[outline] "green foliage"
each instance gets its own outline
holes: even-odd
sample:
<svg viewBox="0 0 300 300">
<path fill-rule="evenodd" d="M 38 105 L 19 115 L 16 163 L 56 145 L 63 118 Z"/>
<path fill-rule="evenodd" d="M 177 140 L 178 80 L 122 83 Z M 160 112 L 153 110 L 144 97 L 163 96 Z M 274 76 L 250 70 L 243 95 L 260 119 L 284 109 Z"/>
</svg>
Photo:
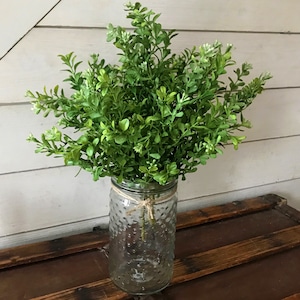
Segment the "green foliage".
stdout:
<svg viewBox="0 0 300 300">
<path fill-rule="evenodd" d="M 56 127 L 48 130 L 38 139 L 30 135 L 28 140 L 37 143 L 36 152 L 63 157 L 66 165 L 75 165 L 93 174 L 94 181 L 104 176 L 115 176 L 120 182 L 124 179 L 132 181 L 165 183 L 181 176 L 184 180 L 187 173 L 196 171 L 198 164 L 204 165 L 209 158 L 213 158 L 222 153 L 223 144 L 232 143 L 236 150 L 245 137 L 235 135 L 235 131 L 250 126 L 250 122 L 244 119 L 242 112 L 263 89 L 265 82 L 271 78 L 270 73 L 263 74 L 247 83 L 243 80 L 250 74 L 251 64 L 245 63 L 234 71 L 234 78 L 228 77 L 229 84 L 225 84 L 227 68 L 236 64 L 231 57 L 232 44 L 223 49 L 220 43 L 208 44 L 184 50 L 180 55 L 172 53 L 170 47 L 172 39 L 176 36 L 176 32 L 164 30 L 158 21 L 159 15 L 137 3 L 133 4 L 128 3 L 127 8 L 127 18 L 131 19 L 135 31 L 129 31 L 119 26 L 108 25 L 107 39 L 119 49 L 119 65 L 106 64 L 98 55 L 92 54 L 89 63 L 89 68 L 83 72 L 78 71 L 79 64 L 74 53 L 59 55 L 69 75 L 66 79 L 74 92 L 70 97 L 66 97 L 63 90 L 56 86 L 48 92 L 45 88 L 42 93 L 28 91 L 27 95 L 31 98 L 36 113 L 44 112 L 45 117 L 51 112 L 59 119 L 58 123 L 59 127 L 72 128 L 81 135 L 77 138 L 72 138 Z"/>
</svg>

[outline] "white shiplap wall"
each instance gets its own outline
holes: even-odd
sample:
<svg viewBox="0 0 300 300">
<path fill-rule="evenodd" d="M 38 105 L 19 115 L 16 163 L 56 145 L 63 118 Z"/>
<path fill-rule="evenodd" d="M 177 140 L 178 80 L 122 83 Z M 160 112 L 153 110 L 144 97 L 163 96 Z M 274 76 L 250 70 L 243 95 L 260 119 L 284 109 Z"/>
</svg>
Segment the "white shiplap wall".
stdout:
<svg viewBox="0 0 300 300">
<path fill-rule="evenodd" d="M 9 0 L 0 10 L 0 168 L 0 248 L 92 229 L 94 225 L 107 224 L 109 183 L 108 177 L 94 183 L 90 175 L 83 172 L 76 178 L 77 169 L 63 166 L 61 160 L 34 154 L 34 145 L 27 143 L 26 138 L 31 131 L 37 135 L 52 125 L 53 119 L 34 115 L 24 94 L 27 89 L 41 90 L 45 84 L 49 88 L 62 80 L 66 75 L 59 71 L 62 67 L 57 55 L 75 51 L 80 60 L 86 60 L 92 52 L 99 53 L 110 62 L 116 62 L 116 50 L 106 42 L 106 26 L 109 22 L 116 25 L 131 26 L 126 20 L 122 0 L 54 0 L 50 1 L 26 0 Z M 226 202 L 272 192 L 286 197 L 291 205 L 300 209 L 300 161 L 299 156 L 300 134 L 300 54 L 300 20 L 298 16 L 300 5 L 299 0 L 253 0 L 245 2 L 237 0 L 216 0 L 156 1 L 144 0 L 143 4 L 162 14 L 160 21 L 168 28 L 176 28 L 181 32 L 172 45 L 175 52 L 187 47 L 217 40 L 225 43 L 233 43 L 235 47 L 233 54 L 237 62 L 250 61 L 254 67 L 253 76 L 268 69 L 275 77 L 267 84 L 267 89 L 245 113 L 254 126 L 246 132 L 248 139 L 237 152 L 228 147 L 223 156 L 211 161 L 196 173 L 188 176 L 187 181 L 179 183 L 179 209 L 183 210 Z"/>
</svg>

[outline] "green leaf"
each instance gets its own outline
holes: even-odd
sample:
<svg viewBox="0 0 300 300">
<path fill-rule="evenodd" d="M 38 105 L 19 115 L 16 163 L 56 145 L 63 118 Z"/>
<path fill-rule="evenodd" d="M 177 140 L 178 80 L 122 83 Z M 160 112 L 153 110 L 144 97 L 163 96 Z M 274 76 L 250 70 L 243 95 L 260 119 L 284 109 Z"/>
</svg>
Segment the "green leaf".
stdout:
<svg viewBox="0 0 300 300">
<path fill-rule="evenodd" d="M 94 153 L 94 147 L 91 145 L 90 144 L 87 148 L 86 152 L 88 157 L 92 157 Z"/>
<path fill-rule="evenodd" d="M 38 139 L 36 139 L 31 133 L 27 138 L 26 140 L 30 142 L 32 142 L 39 143 Z"/>
<path fill-rule="evenodd" d="M 82 135 L 82 137 L 81 135 L 77 141 L 77 143 L 82 145 L 88 143 L 88 137 L 86 135 Z"/>
<path fill-rule="evenodd" d="M 90 118 L 93 119 L 95 119 L 101 117 L 101 114 L 98 112 L 94 112 L 90 114 Z"/>
<path fill-rule="evenodd" d="M 146 122 L 145 121 L 143 117 L 139 114 L 136 115 L 138 120 L 142 123 Z"/>
<path fill-rule="evenodd" d="M 185 114 L 182 112 L 183 111 L 179 112 L 174 116 L 179 117 L 181 117 Z"/>
<path fill-rule="evenodd" d="M 59 87 L 57 84 L 54 88 L 54 94 L 57 95 Z"/>
<path fill-rule="evenodd" d="M 45 140 L 50 141 L 58 142 L 61 141 L 62 133 L 54 126 L 53 125 L 52 129 L 48 130 L 46 130 L 44 135 L 43 135 L 45 139 Z"/>
<path fill-rule="evenodd" d="M 119 135 L 114 138 L 116 144 L 120 144 L 120 145 L 126 142 L 127 141 L 127 137 L 122 135 Z"/>
<path fill-rule="evenodd" d="M 159 133 L 157 133 L 155 137 L 154 141 L 156 144 L 160 143 L 161 139 Z"/>
<path fill-rule="evenodd" d="M 185 125 L 184 124 L 180 122 L 181 123 L 177 123 L 179 124 L 177 125 L 179 129 L 182 133 L 185 131 Z"/>
<path fill-rule="evenodd" d="M 126 163 L 126 161 L 127 161 L 125 157 L 119 157 L 116 159 L 119 164 L 123 167 Z"/>
<path fill-rule="evenodd" d="M 161 156 L 160 155 L 159 153 L 153 153 L 149 154 L 151 157 L 156 159 L 159 160 Z"/>
<path fill-rule="evenodd" d="M 119 122 L 119 127 L 122 131 L 126 131 L 129 127 L 129 123 L 130 123 L 128 119 L 126 118 L 120 121 Z"/>
<path fill-rule="evenodd" d="M 270 74 L 264 73 L 248 82 L 244 79 L 250 74 L 252 66 L 246 63 L 233 67 L 236 63 L 231 57 L 232 45 L 227 45 L 224 50 L 220 42 L 190 48 L 178 53 L 172 52 L 171 41 L 178 33 L 173 30 L 166 30 L 158 21 L 159 15 L 138 3 L 126 5 L 127 16 L 132 22 L 133 30 L 118 26 L 108 25 L 107 38 L 118 49 L 119 59 L 117 64 L 107 63 L 96 54 L 92 54 L 86 70 L 79 71 L 79 63 L 74 52 L 59 56 L 67 73 L 65 80 L 71 93 L 65 94 L 58 84 L 51 88 L 45 88 L 40 92 L 26 92 L 31 99 L 34 111 L 45 116 L 53 115 L 63 129 L 51 128 L 43 133 L 40 140 L 30 136 L 27 140 L 36 143 L 36 152 L 63 157 L 66 165 L 75 165 L 93 174 L 94 181 L 105 176 L 115 176 L 119 181 L 128 180 L 149 183 L 156 181 L 163 184 L 180 176 L 185 180 L 186 173 L 194 172 L 199 164 L 206 164 L 207 160 L 223 152 L 218 147 L 232 143 L 235 150 L 245 137 L 235 136 L 235 132 L 250 126 L 250 122 L 244 119 L 242 113 L 263 90 L 267 80 L 271 78 Z M 227 73 L 233 73 L 232 78 L 223 82 L 219 77 Z"/>
<path fill-rule="evenodd" d="M 152 121 L 156 121 L 160 120 L 160 117 L 153 115 L 155 116 L 148 116 L 145 121 L 146 124 L 148 124 Z"/>
<path fill-rule="evenodd" d="M 96 146 L 99 144 L 100 139 L 98 137 L 93 140 L 93 145 Z"/>
<path fill-rule="evenodd" d="M 163 185 L 167 183 L 167 181 L 168 177 L 166 173 L 162 172 L 162 173 L 155 174 L 153 177 L 155 181 L 156 181 L 160 184 Z"/>
<path fill-rule="evenodd" d="M 143 166 L 140 166 L 139 169 L 140 172 L 144 173 L 148 173 L 148 171 L 147 167 Z"/>
<path fill-rule="evenodd" d="M 173 176 L 178 174 L 179 172 L 179 171 L 175 162 L 173 162 L 169 165 L 167 165 L 167 170 L 169 174 Z"/>
</svg>

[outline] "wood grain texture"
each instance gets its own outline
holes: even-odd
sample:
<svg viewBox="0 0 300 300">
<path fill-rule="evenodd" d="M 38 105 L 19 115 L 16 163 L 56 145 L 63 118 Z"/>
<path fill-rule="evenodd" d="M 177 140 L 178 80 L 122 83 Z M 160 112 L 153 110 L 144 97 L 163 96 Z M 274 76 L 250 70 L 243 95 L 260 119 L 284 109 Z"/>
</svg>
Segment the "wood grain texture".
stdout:
<svg viewBox="0 0 300 300">
<path fill-rule="evenodd" d="M 299 293 L 292 295 L 283 299 L 284 300 L 300 300 L 300 293 Z"/>
<path fill-rule="evenodd" d="M 236 201 L 231 203 L 227 203 L 222 205 L 208 207 L 202 209 L 189 211 L 178 215 L 177 220 L 177 229 L 181 229 L 207 223 L 234 217 L 240 216 L 251 213 L 255 212 L 269 209 L 286 201 L 284 199 L 276 195 L 269 194 L 267 195 L 243 201 Z"/>
<path fill-rule="evenodd" d="M 255 261 L 232 268 L 193 280 L 187 282 L 179 285 L 174 285 L 163 292 L 166 299 L 179 300 L 194 300 L 198 299 L 205 300 L 218 300 L 222 299 L 239 300 L 270 300 L 281 299 L 299 292 L 300 290 L 298 276 L 298 272 L 300 264 L 300 246 L 296 248 L 260 259 Z M 198 298 L 194 298 L 196 294 Z"/>
<path fill-rule="evenodd" d="M 70 300 L 74 299 L 79 300 L 96 300 L 100 299 L 107 300 L 125 300 L 132 299 L 132 297 L 126 293 L 117 288 L 112 282 L 109 278 L 107 278 L 102 280 L 73 288 L 68 289 L 63 291 L 50 294 L 44 296 L 40 296 L 32 298 L 31 300 Z"/>
<path fill-rule="evenodd" d="M 272 233 L 236 243 L 228 245 L 184 258 L 175 262 L 174 276 L 172 282 L 174 284 L 184 282 L 236 266 L 282 251 L 296 247 L 300 245 L 300 225 L 298 225 Z"/>
<path fill-rule="evenodd" d="M 3 213 L 0 229 L 0 236 L 54 226 L 107 215 L 108 211 L 109 189 L 110 189 L 109 178 L 104 179 L 97 182 L 93 182 L 89 173 L 83 172 L 74 178 L 79 169 L 70 167 L 63 167 L 16 174 L 9 174 L 1 176 L 1 190 L 0 209 Z M 238 152 L 228 147 L 223 155 L 214 160 L 209 161 L 206 166 L 200 166 L 199 171 L 188 175 L 186 181 L 179 183 L 179 200 L 191 199 L 204 196 L 269 184 L 277 182 L 295 179 L 300 177 L 300 167 L 298 151 L 300 136 L 285 138 L 284 143 L 279 139 L 260 141 L 242 144 Z M 15 189 L 16 177 L 18 181 L 18 188 Z M 289 158 L 285 157 L 288 148 Z"/>
<path fill-rule="evenodd" d="M 200 221 L 202 225 L 177 231 L 176 240 L 175 260 L 176 266 L 172 286 L 164 290 L 158 299 L 164 296 L 168 299 L 180 300 L 184 299 L 194 300 L 195 293 L 206 300 L 230 299 L 234 300 L 245 299 L 269 300 L 281 299 L 285 296 L 292 295 L 299 290 L 298 279 L 300 245 L 300 225 L 283 212 L 290 210 L 281 197 L 273 195 L 265 195 L 259 198 L 240 201 L 236 211 L 231 213 L 233 218 L 226 219 L 228 211 L 232 210 L 231 204 L 227 206 L 215 207 L 215 214 L 216 218 L 223 210 L 225 219 L 208 223 Z M 36 244 L 41 252 L 49 253 L 49 249 L 53 251 L 53 256 L 39 262 L 34 260 L 23 265 L 1 270 L 0 275 L 0 294 L 3 299 L 17 300 L 22 299 L 82 299 L 86 300 L 101 299 L 129 299 L 128 295 L 117 289 L 108 278 L 108 267 L 106 253 L 98 248 L 90 249 L 90 246 L 97 247 L 93 240 L 95 237 L 83 238 L 81 243 L 78 235 L 71 243 L 67 240 L 51 243 L 43 248 Z M 79 242 L 79 253 L 66 252 L 63 257 L 58 257 L 71 246 L 75 250 L 76 238 Z M 29 245 L 27 251 L 19 252 L 19 256 L 34 251 L 34 245 Z M 207 220 L 212 220 L 213 213 L 207 208 Z M 253 289 L 253 287 L 262 288 L 261 292 Z M 86 246 L 88 251 L 82 251 Z M 249 211 L 244 212 L 247 206 Z M 281 211 L 277 209 L 286 207 Z M 42 259 L 42 255 L 37 255 Z"/>
<path fill-rule="evenodd" d="M 174 274 L 171 285 L 182 283 L 243 264 L 296 247 L 300 245 L 300 225 L 299 225 L 265 235 L 256 237 L 251 239 L 235 243 L 193 255 L 180 259 L 175 259 L 174 270 Z M 86 299 L 95 300 L 100 298 L 112 300 L 128 299 L 128 295 L 115 287 L 109 279 L 104 279 L 99 281 L 76 287 L 44 296 L 33 298 L 34 300 L 55 299 L 67 300 L 68 299 L 78 299 L 77 297 L 84 294 L 87 296 Z"/>
<path fill-rule="evenodd" d="M 281 213 L 285 215 L 292 220 L 293 220 L 298 223 L 300 223 L 300 214 L 299 210 L 296 209 L 292 207 L 284 205 L 278 205 L 277 207 L 276 205 L 276 210 L 280 211 Z"/>
<path fill-rule="evenodd" d="M 39 229 L 23 231 L 18 227 L 20 217 L 16 214 L 12 214 L 12 209 L 4 211 L 10 214 L 8 218 L 2 218 L 1 226 L 8 232 L 17 231 L 13 234 L 7 235 L 0 237 L 0 241 L 1 249 L 30 243 L 34 243 L 48 240 L 91 231 L 93 227 L 101 225 L 105 228 L 108 222 L 108 212 L 100 210 L 100 205 L 105 208 L 108 203 L 108 190 L 106 191 L 105 186 L 109 187 L 109 182 L 104 180 L 105 184 L 104 187 L 99 188 L 98 184 L 102 185 L 102 180 L 94 185 L 88 180 L 84 183 L 78 183 L 77 179 L 73 179 L 74 173 L 64 175 L 71 177 L 69 182 L 65 186 L 64 191 L 67 190 L 62 197 L 54 195 L 44 195 L 48 198 L 43 202 L 38 195 L 34 196 L 34 189 L 31 190 L 32 197 L 27 199 L 23 197 L 16 205 L 22 205 L 22 209 L 26 216 L 22 223 L 23 228 L 37 228 L 33 226 L 39 226 Z M 299 204 L 298 206 L 300 179 L 291 180 L 275 183 L 222 193 L 212 194 L 190 199 L 183 199 L 188 191 L 185 188 L 184 183 L 180 183 L 179 190 L 180 200 L 178 204 L 178 211 L 182 212 L 189 210 L 193 210 L 221 204 L 275 192 L 284 197 L 289 199 L 289 203 L 300 210 Z M 52 178 L 58 175 L 56 172 L 49 172 L 47 170 L 31 172 L 36 174 L 35 179 L 47 174 Z M 85 207 L 80 205 L 83 195 L 89 194 L 89 200 Z M 35 207 L 35 211 L 40 212 L 37 214 L 23 206 L 25 200 L 29 207 Z M 25 174 L 20 180 L 30 183 L 31 177 Z M 12 180 L 8 182 L 13 186 L 13 178 L 19 178 L 20 174 L 9 175 Z M 64 218 L 70 220 L 74 215 L 74 221 L 67 223 L 62 223 Z M 79 219 L 76 211 L 78 206 L 82 213 Z M 99 215 L 95 218 L 89 219 L 91 215 L 96 212 Z M 1 208 L 3 212 L 5 205 L 1 202 Z M 80 190 L 76 190 L 78 185 L 82 186 Z M 35 215 L 41 215 L 42 218 L 38 219 Z M 72 192 L 74 189 L 77 191 L 73 196 Z M 74 197 L 75 202 L 71 201 L 71 197 Z M 70 186 L 71 191 L 65 187 Z M 49 218 L 53 225 L 49 224 Z M 12 194 L 10 200 L 13 201 Z"/>
<path fill-rule="evenodd" d="M 1 189 L 0 210 L 4 214 L 1 218 L 0 237 L 21 232 L 35 230 L 104 216 L 108 214 L 109 191 L 110 187 L 109 178 L 103 179 L 97 182 L 93 182 L 89 173 L 83 172 L 74 178 L 79 169 L 70 167 L 63 167 L 36 171 L 3 175 L 1 177 Z M 243 143 L 238 151 L 228 148 L 224 151 L 223 155 L 214 160 L 209 161 L 206 166 L 201 166 L 197 173 L 189 174 L 186 181 L 179 183 L 179 199 L 183 200 L 243 189 L 270 184 L 277 182 L 300 178 L 300 165 L 298 151 L 300 136 L 284 138 L 284 144 L 280 139 Z M 18 189 L 14 188 L 18 181 Z M 224 194 L 223 201 L 227 200 Z M 289 153 L 287 158 L 287 148 Z M 297 185 L 294 190 L 297 191 Z"/>
<path fill-rule="evenodd" d="M 0 250 L 0 269 L 21 265 L 63 256 L 93 249 L 98 248 L 104 247 L 108 242 L 108 234 L 107 230 L 101 231 L 90 232 L 82 234 L 74 235 L 68 237 L 56 239 L 48 241 L 6 249 Z"/>
<path fill-rule="evenodd" d="M 232 148 L 226 148 L 222 156 L 209 161 L 206 166 L 201 166 L 196 174 L 191 174 L 183 184 L 185 189 L 185 194 L 187 199 L 195 198 L 199 194 L 203 196 L 217 193 L 217 191 L 222 192 L 228 192 L 232 190 L 236 190 L 269 184 L 287 179 L 299 178 L 300 166 L 300 158 L 298 155 L 298 146 L 300 141 L 300 137 L 294 137 L 282 139 L 273 139 L 255 142 L 245 143 L 240 146 L 238 151 L 234 151 Z"/>
<path fill-rule="evenodd" d="M 3 1 L 0 5 L 0 37 L 1 41 L 0 48 L 0 59 L 30 30 L 60 1 L 56 0 L 41 1 L 37 0 L 25 0 L 21 1 L 15 0 L 11 0 L 9 1 Z"/>
<path fill-rule="evenodd" d="M 42 242 L 6 249 L 0 250 L 0 269 L 36 262 L 67 255 L 104 247 L 108 242 L 108 234 L 107 230 L 99 230 L 101 231 L 90 232 Z M 226 219 L 272 208 L 284 202 L 284 199 L 276 195 L 270 194 L 258 197 L 226 204 L 218 206 L 213 206 L 201 209 L 177 214 L 177 230 L 190 227 Z"/>
<path fill-rule="evenodd" d="M 74 0 L 52 1 L 27 0 L 21 1 L 13 0 L 0 6 L 0 34 L 1 40 L 0 55 L 15 45 L 0 61 L 0 137 L 6 146 L 0 148 L 0 247 L 24 243 L 67 233 L 90 230 L 93 225 L 107 219 L 109 185 L 106 179 L 95 183 L 90 180 L 90 175 L 86 174 L 74 179 L 77 170 L 61 168 L 61 161 L 34 154 L 34 146 L 24 142 L 30 131 L 38 133 L 51 125 L 49 120 L 35 117 L 31 112 L 29 105 L 19 105 L 29 100 L 24 97 L 26 89 L 41 90 L 44 85 L 51 87 L 62 80 L 66 76 L 61 72 L 62 66 L 56 55 L 76 51 L 80 60 L 86 60 L 92 52 L 100 53 L 109 62 L 117 62 L 116 49 L 106 42 L 106 24 L 110 23 L 131 26 L 125 21 L 122 1 Z M 253 75 L 257 75 L 262 71 L 268 70 L 275 76 L 268 84 L 268 88 L 275 88 L 264 93 L 245 114 L 254 121 L 254 128 L 245 132 L 251 142 L 243 145 L 238 152 L 227 150 L 224 155 L 188 177 L 187 181 L 179 185 L 180 209 L 198 208 L 213 203 L 223 203 L 239 197 L 255 196 L 263 192 L 277 192 L 289 197 L 291 205 L 300 208 L 299 193 L 299 157 L 297 148 L 299 144 L 299 117 L 300 110 L 298 102 L 300 70 L 299 50 L 300 42 L 298 13 L 300 5 L 298 0 L 275 1 L 271 0 L 245 2 L 230 0 L 224 5 L 223 0 L 190 0 L 182 2 L 143 0 L 144 5 L 162 13 L 161 22 L 168 28 L 178 28 L 181 34 L 174 40 L 173 49 L 178 52 L 188 47 L 218 40 L 225 44 L 229 42 L 234 44 L 233 58 L 238 62 L 249 61 L 254 65 Z M 59 4 L 39 23 L 39 20 L 59 2 Z M 38 22 L 38 26 L 30 30 Z"/>
<path fill-rule="evenodd" d="M 185 183 L 180 183 L 179 188 L 179 194 L 182 195 L 181 199 L 178 204 L 179 211 L 185 211 L 204 208 L 214 205 L 219 205 L 233 201 L 237 201 L 240 199 L 246 199 L 250 197 L 254 197 L 265 194 L 271 193 L 275 193 L 289 200 L 289 205 L 299 210 L 300 210 L 300 206 L 298 202 L 299 196 L 300 179 L 292 179 L 290 180 L 284 181 L 246 188 L 237 190 L 229 191 L 226 193 L 215 193 L 206 195 L 202 194 L 202 196 L 197 197 L 184 199 L 183 195 L 186 195 L 187 191 L 185 189 Z"/>
<path fill-rule="evenodd" d="M 5 57 L 0 62 L 0 74 L 5 74 L 5 81 L 0 81 L 0 103 L 15 103 L 29 101 L 24 96 L 26 90 L 41 90 L 45 85 L 49 88 L 61 83 L 66 74 L 62 72 L 63 66 L 57 56 L 59 54 L 64 54 L 74 51 L 78 56 L 79 60 L 87 61 L 91 53 L 98 53 L 110 63 L 117 62 L 117 51 L 112 44 L 106 42 L 106 30 L 96 29 L 79 29 L 35 28 Z M 238 65 L 245 61 L 252 62 L 254 69 L 251 76 L 258 76 L 261 72 L 270 71 L 274 78 L 267 83 L 267 87 L 273 88 L 292 87 L 299 87 L 300 67 L 300 61 L 298 54 L 300 42 L 300 35 L 265 34 L 251 33 L 246 34 L 221 32 L 199 32 L 183 31 L 174 39 L 172 47 L 175 52 L 180 52 L 186 48 L 205 43 L 212 43 L 218 40 L 225 44 L 230 43 L 234 44 L 233 58 L 237 61 Z"/>
<path fill-rule="evenodd" d="M 49 234 L 55 235 L 55 230 L 61 233 L 63 227 L 55 229 L 56 226 L 64 226 L 68 233 L 74 230 L 81 230 L 90 231 L 93 225 L 95 227 L 102 217 L 108 215 L 110 181 L 109 177 L 95 182 L 91 179 L 91 175 L 83 172 L 76 177 L 79 168 L 67 167 L 61 168 L 48 169 L 37 171 L 11 174 L 6 176 L 1 176 L 1 186 L 0 209 L 2 215 L 0 221 L 0 236 L 5 236 L 20 232 L 31 232 L 34 230 L 49 228 Z M 51 227 L 55 227 L 52 232 Z"/>
<path fill-rule="evenodd" d="M 269 31 L 282 32 L 299 32 L 299 25 L 298 12 L 300 8 L 299 0 L 292 0 L 281 1 L 267 0 L 262 1 L 256 0 L 249 2 L 242 2 L 238 0 L 223 1 L 219 0 L 212 1 L 208 0 L 195 0 L 174 2 L 170 0 L 157 1 L 143 0 L 142 4 L 161 14 L 160 22 L 168 28 L 176 28 L 188 30 L 249 31 L 271 32 Z M 75 26 L 98 27 L 105 27 L 109 23 L 125 26 L 130 26 L 130 24 L 125 18 L 125 13 L 123 10 L 124 1 L 118 0 L 112 2 L 108 0 L 85 0 L 84 2 L 79 0 L 64 0 L 45 18 L 41 21 L 39 25 L 48 26 Z M 82 16 L 90 16 L 87 18 Z"/>
<path fill-rule="evenodd" d="M 291 89 L 267 90 L 255 100 L 245 111 L 244 116 L 252 122 L 252 128 L 245 130 L 244 134 L 247 136 L 247 141 L 252 140 L 275 138 L 281 138 L 290 135 L 298 135 L 300 126 L 300 103 L 299 98 L 300 88 Z"/>
</svg>

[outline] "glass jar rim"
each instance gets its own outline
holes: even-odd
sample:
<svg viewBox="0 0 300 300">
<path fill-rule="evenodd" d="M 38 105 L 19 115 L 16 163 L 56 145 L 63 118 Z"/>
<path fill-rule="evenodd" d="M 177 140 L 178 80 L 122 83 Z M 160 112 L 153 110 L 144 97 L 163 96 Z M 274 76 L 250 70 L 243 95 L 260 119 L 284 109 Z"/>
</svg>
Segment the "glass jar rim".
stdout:
<svg viewBox="0 0 300 300">
<path fill-rule="evenodd" d="M 128 180 L 124 180 L 120 183 L 118 183 L 117 178 L 113 177 L 111 177 L 111 182 L 115 187 L 123 189 L 128 191 L 129 192 L 134 192 L 138 193 L 145 192 L 152 192 L 152 193 L 157 191 L 162 192 L 167 191 L 175 187 L 177 187 L 178 181 L 179 180 L 174 180 L 169 182 L 164 185 L 160 185 L 160 184 L 155 182 L 149 183 L 145 183 L 133 182 Z"/>
</svg>

